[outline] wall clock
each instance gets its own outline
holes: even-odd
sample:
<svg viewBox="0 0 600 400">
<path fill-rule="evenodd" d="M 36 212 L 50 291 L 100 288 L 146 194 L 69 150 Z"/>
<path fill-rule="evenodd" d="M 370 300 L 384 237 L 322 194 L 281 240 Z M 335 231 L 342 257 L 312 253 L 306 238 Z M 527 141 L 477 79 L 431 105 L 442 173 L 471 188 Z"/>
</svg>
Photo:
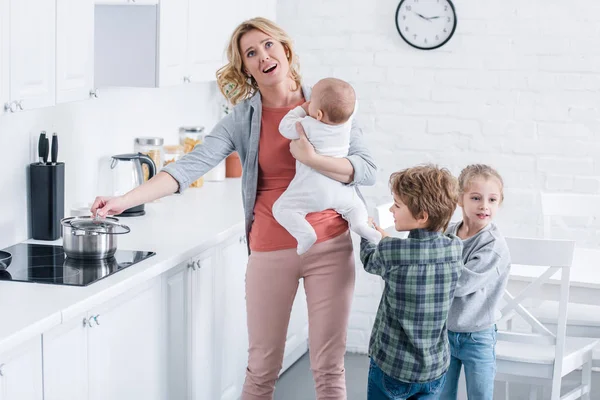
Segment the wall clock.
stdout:
<svg viewBox="0 0 600 400">
<path fill-rule="evenodd" d="M 418 49 L 426 50 L 430 50 L 438 48 L 448 42 L 455 32 L 457 21 L 455 9 L 451 0 L 401 0 L 396 11 L 396 27 L 401 37 L 410 45 Z"/>
</svg>

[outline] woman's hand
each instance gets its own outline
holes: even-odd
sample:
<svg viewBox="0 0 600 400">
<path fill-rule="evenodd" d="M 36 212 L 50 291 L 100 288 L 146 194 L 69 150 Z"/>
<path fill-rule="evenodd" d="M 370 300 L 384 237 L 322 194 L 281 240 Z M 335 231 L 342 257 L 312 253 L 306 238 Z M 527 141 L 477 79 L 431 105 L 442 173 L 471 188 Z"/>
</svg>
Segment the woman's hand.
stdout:
<svg viewBox="0 0 600 400">
<path fill-rule="evenodd" d="M 369 217 L 368 220 L 368 224 L 374 228 L 376 230 L 382 235 L 382 238 L 390 236 L 388 233 L 375 224 L 373 218 Z"/>
<path fill-rule="evenodd" d="M 100 217 L 105 217 L 109 215 L 116 215 L 121 213 L 129 207 L 125 200 L 123 196 L 113 197 L 103 197 L 101 196 L 96 198 L 90 210 L 93 216 L 97 215 Z"/>
<path fill-rule="evenodd" d="M 311 162 L 317 155 L 313 146 L 308 139 L 302 126 L 300 122 L 296 123 L 296 128 L 300 139 L 292 140 L 290 144 L 290 152 L 295 159 L 306 165 L 311 166 Z"/>
</svg>

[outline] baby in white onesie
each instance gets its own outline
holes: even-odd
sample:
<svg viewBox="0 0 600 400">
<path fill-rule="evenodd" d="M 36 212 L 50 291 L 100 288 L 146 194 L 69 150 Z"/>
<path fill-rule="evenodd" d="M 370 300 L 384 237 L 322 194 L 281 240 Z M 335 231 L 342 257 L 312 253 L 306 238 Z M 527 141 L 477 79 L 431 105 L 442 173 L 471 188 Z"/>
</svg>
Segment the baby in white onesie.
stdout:
<svg viewBox="0 0 600 400">
<path fill-rule="evenodd" d="M 317 235 L 305 217 L 309 213 L 333 209 L 349 222 L 350 229 L 371 242 L 378 243 L 382 235 L 368 224 L 368 214 L 365 205 L 358 195 L 354 187 L 346 185 L 328 177 L 296 160 L 296 171 L 295 176 L 286 190 L 274 204 L 272 211 L 275 218 L 298 242 L 297 251 L 299 255 L 305 253 L 317 241 Z M 311 101 L 293 109 L 282 119 L 279 128 L 281 134 L 288 139 L 299 139 L 295 123 L 301 123 L 309 140 L 318 154 L 335 157 L 344 157 L 348 155 L 352 122 L 355 113 L 356 101 L 354 89 L 347 82 L 333 78 L 327 78 L 319 81 L 313 88 Z"/>
</svg>

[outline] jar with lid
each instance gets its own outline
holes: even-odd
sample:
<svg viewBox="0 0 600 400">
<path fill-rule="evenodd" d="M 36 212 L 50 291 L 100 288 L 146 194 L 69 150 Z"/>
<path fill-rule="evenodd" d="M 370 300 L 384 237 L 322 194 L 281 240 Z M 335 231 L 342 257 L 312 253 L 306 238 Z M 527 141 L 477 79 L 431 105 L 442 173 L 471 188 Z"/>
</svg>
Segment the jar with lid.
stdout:
<svg viewBox="0 0 600 400">
<path fill-rule="evenodd" d="M 200 126 L 185 126 L 179 128 L 179 138 L 180 144 L 183 148 L 183 153 L 188 153 L 192 151 L 196 145 L 201 144 L 203 140 L 204 136 L 204 127 Z M 204 177 L 200 177 L 200 178 L 193 182 L 189 187 L 202 187 L 204 182 Z"/>
<path fill-rule="evenodd" d="M 142 153 L 147 155 L 155 162 L 156 171 L 162 169 L 164 160 L 163 147 L 164 139 L 160 137 L 139 137 L 134 139 L 134 151 L 137 153 Z M 149 173 L 147 165 L 142 165 L 144 177 L 144 181 L 148 180 Z"/>
<path fill-rule="evenodd" d="M 177 161 L 182 157 L 184 153 L 184 149 L 183 146 L 179 145 L 166 145 L 163 147 L 164 153 L 164 166 Z"/>
</svg>

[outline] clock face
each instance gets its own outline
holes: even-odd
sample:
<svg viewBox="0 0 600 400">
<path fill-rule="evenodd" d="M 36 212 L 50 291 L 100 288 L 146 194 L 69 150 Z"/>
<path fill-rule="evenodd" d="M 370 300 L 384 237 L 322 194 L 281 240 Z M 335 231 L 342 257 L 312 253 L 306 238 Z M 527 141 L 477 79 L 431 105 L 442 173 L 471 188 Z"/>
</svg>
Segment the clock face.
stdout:
<svg viewBox="0 0 600 400">
<path fill-rule="evenodd" d="M 452 36 L 456 28 L 456 16 L 454 6 L 450 0 L 401 0 L 396 11 L 396 26 L 400 35 L 407 43 L 416 48 L 425 50 L 429 50 L 437 48 L 445 44 Z"/>
</svg>

